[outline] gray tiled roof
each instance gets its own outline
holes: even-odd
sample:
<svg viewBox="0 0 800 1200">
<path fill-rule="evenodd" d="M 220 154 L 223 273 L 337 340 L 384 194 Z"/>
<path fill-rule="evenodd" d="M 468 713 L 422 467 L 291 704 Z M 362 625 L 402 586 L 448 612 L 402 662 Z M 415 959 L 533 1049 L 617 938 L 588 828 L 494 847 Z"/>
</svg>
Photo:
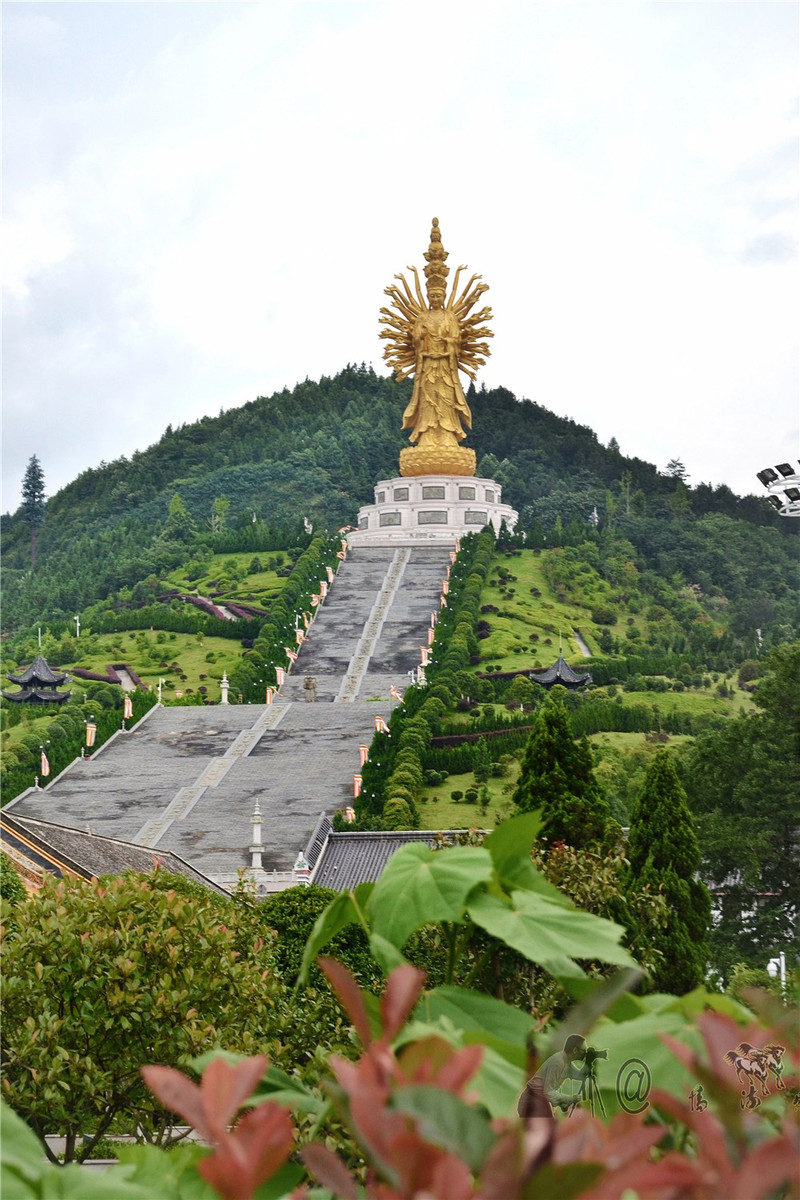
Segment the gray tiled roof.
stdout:
<svg viewBox="0 0 800 1200">
<path fill-rule="evenodd" d="M 59 876 L 58 863 L 86 878 L 119 874 L 129 870 L 147 874 L 157 865 L 174 874 L 179 874 L 223 895 L 228 893 L 174 853 L 147 849 L 132 843 L 44 821 L 3 813 L 0 817 L 0 841 L 5 849 L 24 854 L 44 869 Z"/>
<path fill-rule="evenodd" d="M 313 876 L 313 884 L 338 890 L 350 889 L 362 882 L 377 881 L 393 854 L 405 844 L 422 842 L 433 848 L 441 838 L 447 840 L 460 831 L 411 831 L 371 832 L 331 832 Z"/>
<path fill-rule="evenodd" d="M 69 677 L 64 673 L 54 673 L 44 658 L 40 654 L 31 665 L 22 672 L 18 674 L 9 673 L 7 677 L 10 681 L 22 685 L 36 681 L 46 684 L 61 684 Z"/>
<path fill-rule="evenodd" d="M 313 869 L 326 846 L 329 837 L 333 830 L 332 821 L 323 811 L 313 831 L 305 851 L 305 858 L 309 865 Z"/>
</svg>

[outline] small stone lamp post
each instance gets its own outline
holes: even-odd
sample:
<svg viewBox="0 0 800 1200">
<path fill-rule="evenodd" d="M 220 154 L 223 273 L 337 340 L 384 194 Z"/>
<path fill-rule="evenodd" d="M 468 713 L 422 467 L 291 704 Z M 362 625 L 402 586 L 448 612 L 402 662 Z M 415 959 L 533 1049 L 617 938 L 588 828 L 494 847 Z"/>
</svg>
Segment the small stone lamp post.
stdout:
<svg viewBox="0 0 800 1200">
<path fill-rule="evenodd" d="M 221 694 L 221 698 L 220 703 L 223 705 L 228 705 L 229 701 L 228 697 L 229 683 L 226 671 L 224 671 L 222 679 L 220 682 Z"/>
<path fill-rule="evenodd" d="M 262 856 L 265 848 L 262 839 L 262 816 L 258 800 L 256 800 L 255 806 L 252 818 L 253 836 L 252 843 L 249 848 L 251 855 L 251 870 L 263 871 Z"/>
</svg>

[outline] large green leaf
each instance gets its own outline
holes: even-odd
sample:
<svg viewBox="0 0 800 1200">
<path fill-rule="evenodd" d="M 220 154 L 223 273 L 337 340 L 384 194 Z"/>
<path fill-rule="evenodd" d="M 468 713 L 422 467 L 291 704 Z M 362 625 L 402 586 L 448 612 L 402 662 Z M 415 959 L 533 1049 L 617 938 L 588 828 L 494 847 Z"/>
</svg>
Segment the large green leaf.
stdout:
<svg viewBox="0 0 800 1200">
<path fill-rule="evenodd" d="M 515 1117 L 517 1101 L 526 1081 L 525 1070 L 509 1062 L 506 1057 L 484 1042 L 483 1058 L 481 1065 L 470 1083 L 469 1090 L 475 1093 L 493 1117 Z M 465 1042 L 473 1036 L 466 1035 Z"/>
<path fill-rule="evenodd" d="M 2 1145 L 2 1166 L 5 1185 L 5 1172 L 13 1169 L 17 1174 L 17 1180 L 24 1178 L 32 1182 L 39 1179 L 46 1164 L 42 1144 L 27 1125 L 5 1101 L 0 1100 L 0 1141 Z M 38 1194 L 35 1190 L 25 1190 L 19 1181 L 16 1192 L 12 1190 L 10 1183 L 8 1192 L 3 1187 L 3 1194 L 25 1196 Z"/>
<path fill-rule="evenodd" d="M 465 1045 L 477 1044 L 490 1049 L 514 1068 L 520 1071 L 524 1070 L 527 1064 L 528 1056 L 526 1048 L 515 1043 L 511 1043 L 496 1037 L 489 1032 L 467 1031 L 462 1035 Z"/>
<path fill-rule="evenodd" d="M 533 1023 L 531 1016 L 493 997 L 458 987 L 442 986 L 423 994 L 415 1011 L 415 1017 L 432 1022 L 442 1018 L 448 1018 L 453 1026 L 465 1032 L 487 1033 L 500 1040 L 524 1048 Z"/>
<path fill-rule="evenodd" d="M 387 975 L 396 967 L 404 965 L 407 961 L 395 944 L 377 933 L 371 933 L 369 940 L 370 950 L 377 963 Z"/>
<path fill-rule="evenodd" d="M 709 1009 L 728 1015 L 738 1022 L 751 1022 L 753 1018 L 752 1011 L 728 995 L 708 992 L 701 986 L 682 996 L 674 996 L 667 994 L 660 994 L 665 1003 L 658 1006 L 660 1010 L 678 1011 L 691 1021 Z M 645 997 L 645 1003 L 655 997 Z"/>
<path fill-rule="evenodd" d="M 138 1181 L 129 1178 L 130 1167 L 110 1166 L 102 1171 L 94 1171 L 73 1162 L 63 1167 L 52 1167 L 49 1173 L 44 1176 L 41 1194 L 43 1200 L 107 1200 L 111 1197 L 121 1200 L 152 1200 L 153 1192 Z M 200 1193 L 191 1191 L 179 1192 L 169 1187 L 159 1193 L 163 1200 L 212 1200 L 213 1192 Z M 4 1191 L 4 1200 L 13 1200 L 14 1193 L 10 1192 L 7 1197 Z M 162 1152 L 165 1163 L 165 1175 L 167 1155 Z"/>
<path fill-rule="evenodd" d="M 305 983 L 311 966 L 322 948 L 349 924 L 358 923 L 365 926 L 364 908 L 375 885 L 369 881 L 358 885 L 354 890 L 340 893 L 320 914 L 316 921 L 306 944 L 298 980 L 299 985 Z"/>
<path fill-rule="evenodd" d="M 118 1169 L 128 1171 L 130 1180 L 143 1190 L 144 1195 L 150 1197 L 158 1196 L 162 1200 L 214 1200 L 217 1194 L 211 1186 L 197 1171 L 197 1164 L 209 1154 L 209 1150 L 199 1145 L 184 1144 L 173 1148 L 167 1152 L 153 1145 L 121 1145 L 118 1151 L 121 1163 L 126 1165 Z M 106 1197 L 114 1197 L 125 1194 L 116 1190 L 116 1168 L 111 1168 L 107 1171 L 98 1173 L 98 1177 L 107 1181 Z M 75 1191 L 76 1198 L 82 1196 L 81 1191 Z"/>
<path fill-rule="evenodd" d="M 435 1021 L 413 1020 L 407 1023 L 394 1044 L 396 1048 L 410 1042 L 434 1035 L 441 1037 L 456 1047 L 469 1044 L 480 1044 L 483 1048 L 483 1056 L 481 1064 L 468 1086 L 467 1091 L 474 1094 L 486 1108 L 492 1117 L 508 1117 L 516 1114 L 516 1103 L 525 1081 L 523 1066 L 514 1063 L 508 1056 L 508 1044 L 503 1044 L 498 1052 L 489 1035 L 473 1032 L 463 1032 L 455 1026 L 448 1016 L 443 1014 Z"/>
<path fill-rule="evenodd" d="M 536 811 L 519 815 L 501 823 L 487 838 L 484 844 L 491 854 L 498 881 L 506 893 L 516 889 L 533 891 L 549 897 L 553 902 L 572 908 L 572 902 L 553 885 L 534 867 L 530 857 L 531 848 L 538 835 L 542 822 L 540 813 Z"/>
<path fill-rule="evenodd" d="M 3 1200 L 25 1200 L 45 1197 L 54 1200 L 108 1200 L 109 1196 L 119 1196 L 121 1200 L 151 1200 L 152 1191 L 131 1180 L 131 1167 L 112 1167 L 102 1172 L 90 1172 L 74 1163 L 65 1167 L 55 1166 L 46 1160 L 41 1143 L 24 1122 L 6 1103 L 0 1102 L 0 1137 L 2 1141 L 2 1163 L 0 1173 Z M 173 1192 L 164 1192 L 165 1200 L 172 1200 Z M 160 1151 L 163 1165 L 168 1161 L 167 1155 Z"/>
<path fill-rule="evenodd" d="M 305 1175 L 303 1167 L 296 1163 L 286 1162 L 275 1175 L 257 1188 L 253 1195 L 253 1200 L 285 1200 L 290 1194 L 294 1195 L 294 1189 L 299 1186 Z"/>
<path fill-rule="evenodd" d="M 635 968 L 637 964 L 619 943 L 625 931 L 613 922 L 579 910 L 566 909 L 537 894 L 517 890 L 512 893 L 510 907 L 488 893 L 472 896 L 467 911 L 474 922 L 532 961 L 552 970 L 552 963 L 562 962 L 562 969 L 553 973 L 562 974 L 565 960 L 576 958 L 592 960 Z"/>
<path fill-rule="evenodd" d="M 479 1171 L 495 1137 L 486 1117 L 479 1109 L 472 1107 L 453 1094 L 433 1086 L 407 1086 L 396 1090 L 392 1102 L 392 1107 L 416 1119 L 421 1133 L 427 1140 L 458 1155 L 475 1171 Z"/>
<path fill-rule="evenodd" d="M 25 1176 L 19 1169 L 0 1160 L 0 1194 L 8 1200 L 40 1200 L 41 1192 L 39 1181 L 34 1183 Z"/>
<path fill-rule="evenodd" d="M 374 932 L 400 949 L 415 929 L 435 921 L 458 921 L 462 919 L 468 896 L 482 883 L 488 882 L 492 875 L 492 858 L 484 847 L 458 847 L 436 852 L 423 843 L 412 843 L 402 847 L 393 855 L 375 886 L 367 904 Z"/>
<path fill-rule="evenodd" d="M 245 1103 L 245 1107 L 252 1107 L 270 1099 L 297 1112 L 311 1113 L 318 1115 L 329 1108 L 329 1102 L 323 1099 L 294 1076 L 290 1076 L 270 1064 L 261 1080 L 255 1093 Z"/>
<path fill-rule="evenodd" d="M 582 983 L 582 994 L 579 998 L 579 1002 L 571 1007 L 564 1023 L 552 1032 L 550 1040 L 544 1044 L 543 1056 L 547 1057 L 561 1049 L 565 1038 L 572 1034 L 587 1036 L 590 1029 L 601 1016 L 611 1016 L 613 1020 L 628 1019 L 642 1014 L 645 1010 L 627 990 L 635 986 L 642 977 L 642 972 L 629 969 L 622 969 L 607 977 L 599 978 L 586 978 Z M 622 1007 L 626 1015 L 623 1019 L 618 1014 Z M 567 985 L 574 987 L 575 981 L 569 980 Z M 633 1000 L 631 1006 L 625 1003 Z"/>
</svg>

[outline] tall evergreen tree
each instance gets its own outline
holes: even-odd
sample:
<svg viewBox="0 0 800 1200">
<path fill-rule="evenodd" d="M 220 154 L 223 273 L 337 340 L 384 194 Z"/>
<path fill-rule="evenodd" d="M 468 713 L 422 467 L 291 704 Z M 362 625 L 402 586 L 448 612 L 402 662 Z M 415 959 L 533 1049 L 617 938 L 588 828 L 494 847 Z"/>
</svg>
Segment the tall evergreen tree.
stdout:
<svg viewBox="0 0 800 1200">
<path fill-rule="evenodd" d="M 671 755 L 663 750 L 657 753 L 647 771 L 633 812 L 629 834 L 628 851 L 632 881 L 638 890 L 648 884 L 653 892 L 660 887 L 667 901 L 668 917 L 656 947 L 663 955 L 662 965 L 653 972 L 653 981 L 657 989 L 682 994 L 701 984 L 705 977 L 708 952 L 706 941 L 710 922 L 711 904 L 708 888 L 696 877 L 702 859 L 685 792 L 679 781 Z"/>
<path fill-rule="evenodd" d="M 513 802 L 523 811 L 541 810 L 543 819 L 542 836 L 547 842 L 563 841 L 578 849 L 598 842 L 603 836 L 609 815 L 607 801 L 593 773 L 591 750 L 585 737 L 578 742 L 573 737 L 566 708 L 560 700 L 551 694 L 546 704 L 540 709 L 524 751 L 518 783 L 513 795 Z"/>
<path fill-rule="evenodd" d="M 44 474 L 40 463 L 36 455 L 32 455 L 27 465 L 22 484 L 22 510 L 25 521 L 31 532 L 31 562 L 35 567 L 37 554 L 37 541 L 38 529 L 43 525 L 45 510 Z"/>
<path fill-rule="evenodd" d="M 800 954 L 800 938 L 797 927 L 797 862 L 800 849 L 800 641 L 775 647 L 765 661 L 766 672 L 756 691 L 755 700 L 763 711 L 741 716 L 696 739 L 685 758 L 684 779 L 701 840 L 703 874 L 717 894 L 720 915 L 709 936 L 713 964 L 727 980 L 738 961 L 760 968 L 782 950 L 788 957 Z"/>
</svg>

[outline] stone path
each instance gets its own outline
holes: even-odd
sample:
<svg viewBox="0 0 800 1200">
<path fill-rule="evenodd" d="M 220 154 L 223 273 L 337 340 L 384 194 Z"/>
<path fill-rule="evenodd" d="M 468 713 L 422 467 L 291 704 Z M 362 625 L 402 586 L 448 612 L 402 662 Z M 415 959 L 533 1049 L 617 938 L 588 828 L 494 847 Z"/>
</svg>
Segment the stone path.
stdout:
<svg viewBox="0 0 800 1200">
<path fill-rule="evenodd" d="M 155 708 L 134 728 L 87 761 L 79 762 L 43 791 L 30 791 L 11 804 L 18 813 L 148 845 L 173 851 L 213 878 L 228 877 L 250 863 L 251 817 L 257 799 L 263 815 L 264 868 L 288 871 L 309 837 L 320 813 L 344 807 L 353 796 L 353 775 L 359 771 L 358 745 L 371 742 L 377 716 L 387 719 L 394 703 L 388 696 L 391 683 L 403 690 L 420 661 L 419 646 L 426 645 L 431 613 L 437 610 L 449 547 L 372 547 L 352 549 L 312 626 L 278 700 L 272 705 Z M 317 703 L 305 702 L 304 678 L 312 674 L 317 679 Z"/>
<path fill-rule="evenodd" d="M 115 669 L 119 678 L 121 688 L 126 691 L 135 691 L 137 686 L 127 670 L 121 667 L 116 667 Z"/>
<path fill-rule="evenodd" d="M 588 646 L 579 633 L 573 629 L 572 635 L 578 646 L 578 648 L 583 657 L 591 657 L 592 653 Z"/>
</svg>

